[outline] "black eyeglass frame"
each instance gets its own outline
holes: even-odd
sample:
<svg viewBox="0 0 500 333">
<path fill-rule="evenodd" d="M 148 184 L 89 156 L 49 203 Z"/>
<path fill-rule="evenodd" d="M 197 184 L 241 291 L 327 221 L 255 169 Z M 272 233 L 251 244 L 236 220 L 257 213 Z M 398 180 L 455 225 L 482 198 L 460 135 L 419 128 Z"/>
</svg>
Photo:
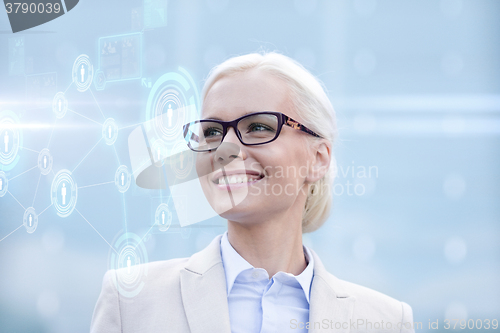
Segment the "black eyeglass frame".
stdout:
<svg viewBox="0 0 500 333">
<path fill-rule="evenodd" d="M 227 133 L 229 127 L 233 128 L 239 140 L 243 145 L 247 145 L 249 146 L 266 144 L 275 140 L 279 137 L 283 125 L 286 125 L 294 129 L 302 131 L 316 137 L 322 138 L 322 137 L 302 124 L 288 116 L 280 112 L 270 111 L 263 111 L 257 112 L 250 113 L 231 121 L 224 121 L 216 119 L 204 119 L 195 121 L 194 123 L 213 122 L 219 123 L 223 127 L 222 140 L 216 148 L 206 149 L 194 149 L 186 138 L 189 126 L 192 122 L 183 125 L 183 135 L 187 142 L 188 147 L 195 152 L 204 152 L 217 149 L 223 141 Z M 278 120 L 278 123 L 275 137 L 268 141 L 260 143 L 244 143 L 240 133 L 237 127 L 239 121 L 248 117 L 263 114 L 268 114 L 276 116 Z"/>
</svg>

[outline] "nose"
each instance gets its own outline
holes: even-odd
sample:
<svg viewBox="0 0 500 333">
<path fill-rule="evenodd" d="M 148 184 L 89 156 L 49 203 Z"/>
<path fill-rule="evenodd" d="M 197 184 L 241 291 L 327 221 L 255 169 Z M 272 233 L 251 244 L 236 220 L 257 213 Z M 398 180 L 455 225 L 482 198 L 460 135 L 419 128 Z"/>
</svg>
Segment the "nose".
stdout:
<svg viewBox="0 0 500 333">
<path fill-rule="evenodd" d="M 240 149 L 238 145 L 231 142 L 224 142 L 224 140 L 215 152 L 214 157 L 214 170 L 218 169 L 232 162 L 236 158 L 237 158 L 240 152 Z"/>
<path fill-rule="evenodd" d="M 223 167 L 231 162 L 240 155 L 240 146 L 236 142 L 240 143 L 238 139 L 234 130 L 231 126 L 227 132 L 222 143 L 220 145 L 216 150 L 214 156 L 214 169 L 217 169 Z"/>
</svg>

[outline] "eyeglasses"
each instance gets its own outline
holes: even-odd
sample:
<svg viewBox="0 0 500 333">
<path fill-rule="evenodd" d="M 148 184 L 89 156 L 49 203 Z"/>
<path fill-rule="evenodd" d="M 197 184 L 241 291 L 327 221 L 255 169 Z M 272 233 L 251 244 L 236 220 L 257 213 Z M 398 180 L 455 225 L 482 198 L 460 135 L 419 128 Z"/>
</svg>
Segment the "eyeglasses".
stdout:
<svg viewBox="0 0 500 333">
<path fill-rule="evenodd" d="M 183 126 L 183 135 L 190 149 L 196 152 L 203 152 L 217 149 L 225 138 L 229 127 L 233 127 L 238 138 L 243 145 L 259 145 L 268 143 L 276 140 L 280 133 L 283 125 L 287 125 L 293 128 L 321 138 L 322 137 L 293 119 L 279 112 L 266 111 L 247 114 L 232 121 L 223 121 L 211 119 L 207 119 L 199 120 L 188 123 Z"/>
</svg>

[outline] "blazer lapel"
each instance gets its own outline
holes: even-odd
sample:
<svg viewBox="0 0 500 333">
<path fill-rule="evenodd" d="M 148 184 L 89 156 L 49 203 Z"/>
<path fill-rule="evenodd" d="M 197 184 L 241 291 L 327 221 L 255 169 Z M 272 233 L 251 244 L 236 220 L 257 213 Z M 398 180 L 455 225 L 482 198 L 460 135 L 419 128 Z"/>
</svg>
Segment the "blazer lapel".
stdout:
<svg viewBox="0 0 500 333">
<path fill-rule="evenodd" d="M 186 315 L 189 325 L 191 333 L 204 333 L 209 332 L 226 333 L 230 333 L 230 325 L 225 274 L 220 253 L 220 241 L 221 235 L 219 235 L 203 250 L 193 255 L 188 261 L 185 267 L 181 272 L 180 279 L 182 299 Z"/>
<path fill-rule="evenodd" d="M 311 250 L 314 257 L 314 275 L 311 290 L 309 319 L 310 327 L 309 332 L 338 332 L 347 333 L 350 331 L 351 321 L 355 301 L 355 297 L 348 295 L 342 287 L 339 279 L 327 272 L 317 254 Z"/>
</svg>

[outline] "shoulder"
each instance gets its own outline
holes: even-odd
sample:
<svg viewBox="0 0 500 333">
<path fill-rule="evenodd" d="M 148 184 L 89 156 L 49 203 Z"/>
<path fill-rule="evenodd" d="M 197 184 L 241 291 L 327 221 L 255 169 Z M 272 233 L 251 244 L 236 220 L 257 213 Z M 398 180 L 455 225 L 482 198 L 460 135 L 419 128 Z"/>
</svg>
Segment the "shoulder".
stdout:
<svg viewBox="0 0 500 333">
<path fill-rule="evenodd" d="M 160 331 L 167 327 L 175 331 L 184 332 L 189 330 L 183 302 L 181 287 L 181 277 L 188 271 L 200 275 L 221 263 L 219 243 L 220 237 L 216 237 L 209 246 L 187 258 L 181 258 L 145 263 L 107 271 L 104 277 L 101 293 L 95 307 L 90 331 L 94 333 L 100 332 L 115 333 L 126 331 L 135 332 L 143 331 L 152 332 Z"/>
<path fill-rule="evenodd" d="M 184 269 L 185 265 L 189 258 L 179 258 L 168 260 L 151 262 L 133 266 L 132 272 L 127 270 L 127 268 L 111 269 L 106 272 L 103 279 L 100 299 L 114 299 L 131 298 L 135 300 L 154 297 L 159 292 L 179 293 L 179 282 L 180 271 Z"/>
<path fill-rule="evenodd" d="M 184 270 L 189 258 L 175 258 L 175 259 L 156 261 L 142 264 L 135 266 L 135 270 L 139 272 L 137 278 L 141 283 L 131 283 L 131 285 L 137 286 L 142 285 L 142 287 L 136 298 L 147 297 L 157 294 L 159 290 L 171 292 L 175 290 L 179 289 L 179 283 L 181 271 Z M 114 287 L 122 285 L 127 289 L 129 273 L 126 268 L 121 268 L 107 271 L 104 278 L 104 281 L 112 282 L 113 286 Z"/>
<path fill-rule="evenodd" d="M 147 281 L 164 281 L 162 282 L 177 281 L 179 278 L 180 273 L 184 268 L 190 258 L 177 258 L 175 259 L 166 260 L 160 261 L 156 261 L 145 264 L 144 269 L 148 272 L 144 279 Z"/>
<path fill-rule="evenodd" d="M 105 274 L 100 295 L 95 307 L 91 327 L 91 333 L 104 332 L 118 333 L 124 330 L 137 332 L 142 331 L 156 332 L 161 327 L 169 327 L 169 325 L 177 327 L 188 327 L 183 310 L 180 288 L 180 274 L 189 258 L 181 258 L 140 264 L 134 267 L 132 273 L 125 268 L 109 270 Z M 130 279 L 136 272 L 140 272 L 137 276 L 137 280 Z M 137 317 L 142 318 L 137 321 Z"/>
<path fill-rule="evenodd" d="M 400 301 L 394 298 L 383 293 L 367 287 L 354 283 L 336 278 L 336 282 L 341 285 L 342 288 L 347 294 L 356 298 L 356 302 L 365 307 L 376 307 L 381 311 L 385 311 L 392 310 L 397 312 L 401 310 L 401 306 Z"/>
<path fill-rule="evenodd" d="M 355 327 L 362 330 L 371 331 L 384 328 L 391 330 L 395 329 L 402 333 L 414 333 L 413 315 L 411 307 L 407 304 L 388 295 L 370 288 L 354 283 L 340 279 L 326 270 L 318 256 L 313 252 L 315 263 L 315 272 L 313 282 L 313 289 L 321 304 L 337 304 L 332 308 L 342 307 L 349 319 L 355 323 Z M 332 301 L 333 297 L 337 301 Z"/>
<path fill-rule="evenodd" d="M 115 280 L 125 277 L 125 280 L 130 280 L 131 274 L 140 276 L 141 283 L 144 287 L 139 294 L 155 293 L 162 288 L 173 289 L 180 293 L 180 280 L 181 274 L 187 270 L 201 275 L 215 265 L 221 263 L 220 250 L 220 239 L 222 235 L 217 235 L 208 246 L 200 251 L 195 253 L 190 257 L 170 259 L 171 260 L 156 261 L 142 264 L 132 267 L 133 273 L 126 267 L 108 271 L 104 279 Z"/>
<path fill-rule="evenodd" d="M 401 329 L 401 332 L 413 332 L 413 313 L 411 307 L 406 303 L 396 299 L 383 293 L 361 285 L 340 279 L 329 273 L 331 279 L 338 289 L 343 291 L 345 295 L 354 299 L 353 306 L 353 319 L 365 321 L 367 323 L 371 321 L 374 326 L 377 323 L 391 323 L 392 327 Z"/>
<path fill-rule="evenodd" d="M 315 270 L 313 282 L 316 281 L 316 291 L 315 295 L 325 303 L 331 302 L 332 297 L 336 299 L 349 308 L 352 313 L 351 319 L 362 319 L 366 321 L 374 321 L 379 322 L 382 320 L 401 324 L 413 321 L 413 315 L 411 307 L 406 303 L 380 292 L 367 287 L 340 279 L 326 270 L 319 257 L 315 252 L 310 249 L 314 259 Z M 329 296 L 320 296 L 325 294 Z"/>
</svg>

